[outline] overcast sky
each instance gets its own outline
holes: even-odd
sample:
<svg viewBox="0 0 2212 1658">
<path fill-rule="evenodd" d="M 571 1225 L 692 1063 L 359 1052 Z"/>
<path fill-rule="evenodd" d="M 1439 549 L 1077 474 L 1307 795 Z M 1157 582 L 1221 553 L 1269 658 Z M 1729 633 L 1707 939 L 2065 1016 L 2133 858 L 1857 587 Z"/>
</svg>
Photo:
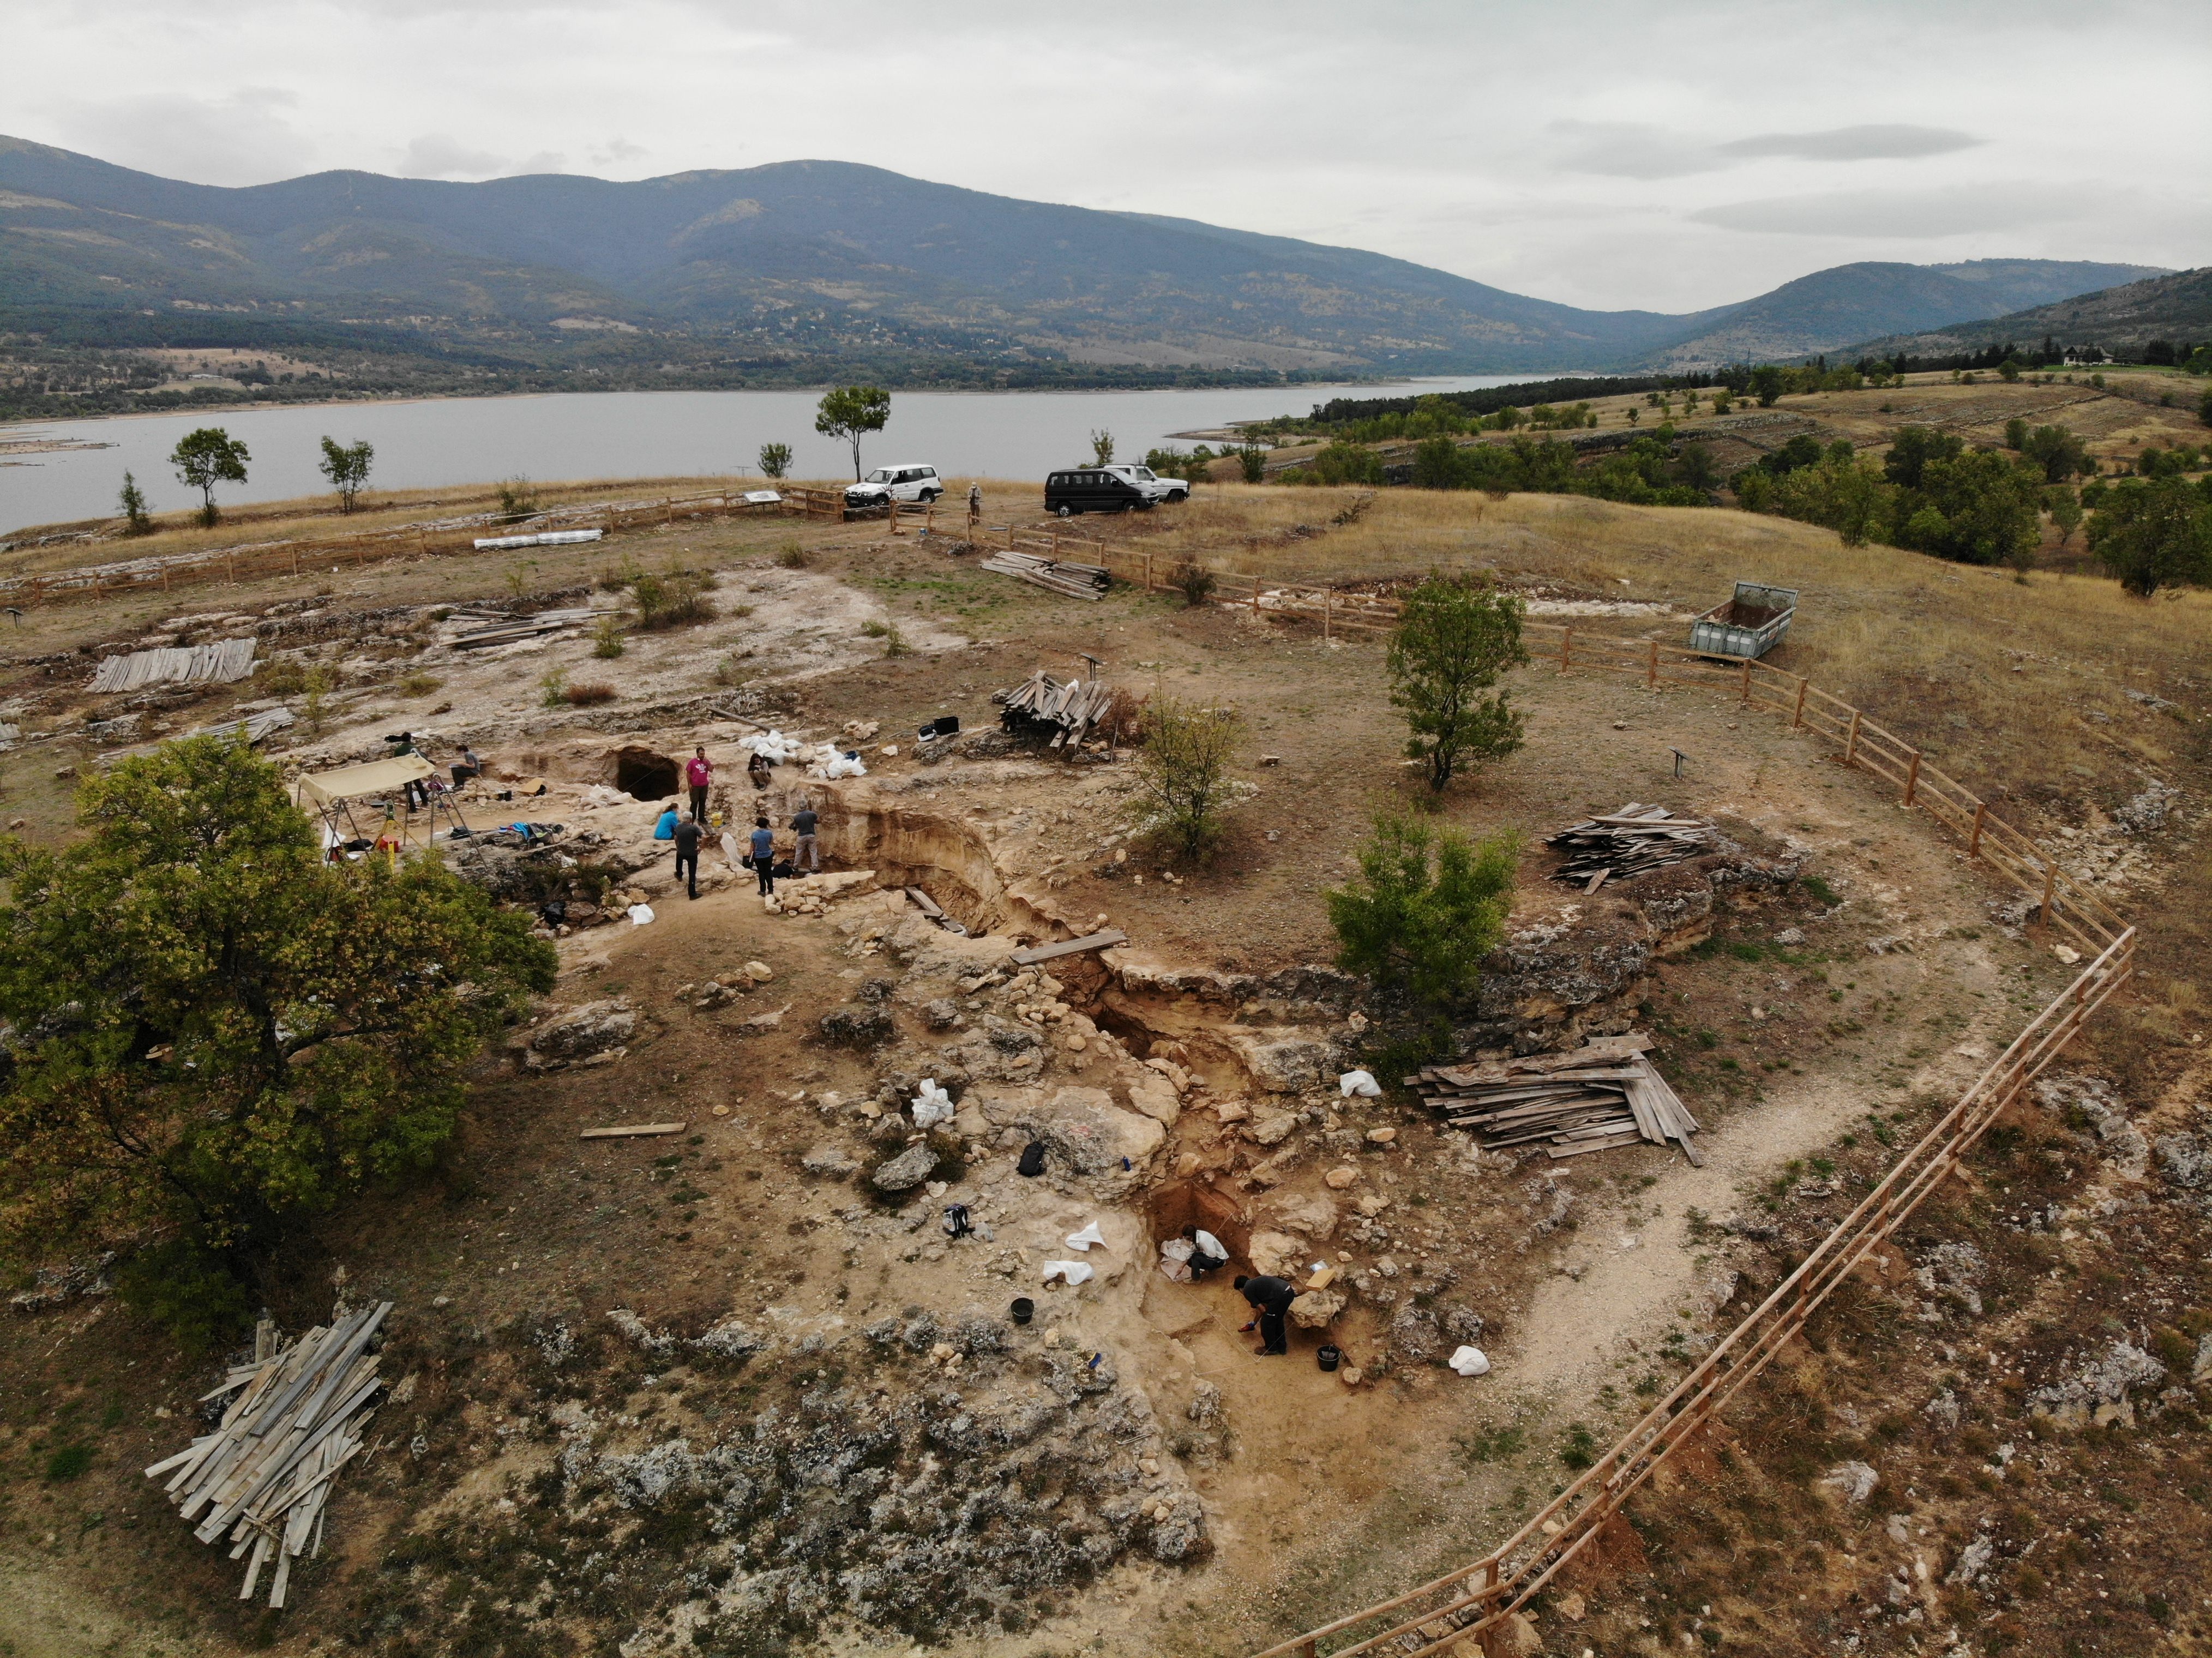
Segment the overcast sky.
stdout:
<svg viewBox="0 0 2212 1658">
<path fill-rule="evenodd" d="M 1853 260 L 2052 256 L 2184 266 L 2212 263 L 2212 13 L 2205 0 L 1982 4 L 1974 0 L 1510 3 L 1182 4 L 717 4 L 678 0 L 598 5 L 517 0 L 238 0 L 194 8 L 144 0 L 63 0 L 10 9 L 9 130 L 133 167 L 204 183 L 240 185 L 338 167 L 465 180 L 538 170 L 627 179 L 801 158 L 836 158 L 1018 197 L 1165 214 L 1383 252 L 1526 294 L 1591 307 L 1687 310 L 1742 299 L 1813 270 Z"/>
</svg>

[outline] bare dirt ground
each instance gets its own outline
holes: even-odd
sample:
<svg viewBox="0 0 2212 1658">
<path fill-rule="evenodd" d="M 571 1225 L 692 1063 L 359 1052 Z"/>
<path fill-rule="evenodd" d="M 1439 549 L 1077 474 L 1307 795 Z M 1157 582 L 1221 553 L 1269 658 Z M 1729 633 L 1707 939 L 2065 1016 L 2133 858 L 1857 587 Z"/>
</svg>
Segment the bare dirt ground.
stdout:
<svg viewBox="0 0 2212 1658">
<path fill-rule="evenodd" d="M 157 1631 L 178 1651 L 842 1650 L 918 1641 L 1005 1656 L 1080 1651 L 1233 1654 L 1406 1586 L 1490 1545 L 1692 1361 L 2063 980 L 2012 897 L 1814 741 L 1708 694 L 1530 668 L 1514 679 L 1529 741 L 1454 797 L 1448 821 L 1526 849 L 1516 929 L 1597 925 L 1637 896 L 1577 896 L 1544 879 L 1543 832 L 1626 799 L 1662 800 L 1802 859 L 1802 877 L 1741 890 L 1617 998 L 1705 1124 L 1707 1167 L 1654 1147 L 1548 1164 L 1471 1155 L 1413 1106 L 1341 1099 L 1317 1058 L 1350 1052 L 1345 1011 L 1271 980 L 1330 950 L 1320 895 L 1347 870 L 1370 808 L 1406 789 L 1377 646 L 1123 592 L 1077 604 L 974 569 L 972 562 L 877 537 L 754 523 L 680 527 L 523 571 L 494 555 L 223 593 L 204 620 L 39 612 L 27 618 L 9 689 L 26 736 L 7 780 L 10 808 L 43 835 L 64 827 L 66 771 L 265 699 L 246 686 L 149 704 L 127 733 L 76 690 L 79 642 L 220 637 L 250 616 L 285 658 L 338 678 L 278 759 L 311 768 L 383 752 L 382 734 L 405 727 L 492 761 L 501 785 L 544 780 L 548 793 L 478 810 L 563 823 L 592 868 L 634 870 L 653 924 L 582 926 L 542 1026 L 565 1008 L 620 999 L 636 1032 L 616 1060 L 550 1072 L 487 1056 L 463 1135 L 429 1184 L 371 1196 L 329 1218 L 271 1272 L 270 1306 L 287 1329 L 326 1317 L 333 1294 L 398 1303 L 380 1443 L 334 1509 L 332 1552 L 301 1578 L 293 1610 L 239 1606 L 230 1564 L 199 1547 L 135 1473 L 186 1432 L 210 1367 L 104 1299 L 12 1319 L 0 1330 L 1 1461 L 22 1653 L 118 1649 L 118 1631 Z M 1743 1650 L 1799 1650 L 1787 1591 L 1697 1612 L 1780 1533 L 1828 1535 L 1811 1480 L 1855 1447 L 1899 1488 L 1918 1479 L 1954 1556 L 1974 1534 L 1970 1436 L 1885 1422 L 1971 1356 L 1962 1300 L 1911 1291 L 1953 1216 L 1931 1218 L 1895 1265 L 1903 1311 L 1856 1321 L 1771 1393 L 1786 1406 L 1819 1382 L 1824 1423 L 1767 1425 L 1747 1411 L 1741 1463 L 1693 1470 L 1650 1499 L 1652 1557 L 1680 1564 L 1661 1594 L 1627 1558 L 1537 1619 L 1551 1650 L 1657 1651 L 1654 1632 Z M 984 751 L 923 763 L 911 728 L 957 712 L 971 732 L 992 722 L 989 693 L 1084 654 L 1138 691 L 1235 704 L 1257 792 L 1206 869 L 1164 869 L 1126 836 L 1127 768 Z M 779 772 L 769 802 L 822 806 L 832 867 L 873 870 L 879 887 L 911 883 L 978 930 L 967 942 L 933 930 L 894 891 L 831 898 L 819 917 L 764 912 L 749 876 L 714 872 L 694 903 L 649 856 L 653 806 L 611 798 L 622 750 L 679 757 L 702 743 L 724 778 L 723 810 L 750 805 L 737 744 L 753 720 L 836 738 L 850 721 L 877 721 L 869 776 L 831 785 Z M 2128 1107 L 2189 1133 L 2202 859 L 2180 859 L 2199 780 L 2185 732 L 2145 734 L 2102 804 L 2039 795 L 2073 861 L 2161 928 L 2152 983 L 2111 1048 L 2094 1054 Z M 1363 526 L 1361 559 L 1419 567 L 1438 534 L 1489 554 L 1508 579 L 1593 603 L 1602 562 L 1672 598 L 1704 580 L 1735 516 L 1458 502 L 1456 527 L 1423 513 Z M 618 603 L 591 582 L 621 556 L 716 571 L 721 617 L 696 629 L 634 636 L 619 659 L 572 637 L 474 661 L 439 644 L 434 610 L 461 600 Z M 1195 1212 L 1239 1248 L 1338 1266 L 1350 1303 L 1326 1332 L 1367 1375 L 1352 1388 L 1317 1369 L 1311 1330 L 1281 1363 L 1251 1357 L 1241 1299 L 1219 1282 L 1175 1284 L 1152 1271 L 1154 1229 Z M 2045 1217 L 2035 1248 L 2096 1310 L 2052 1320 L 2008 1363 L 2044 1386 L 2075 1360 L 2059 1337 L 2112 1317 L 2102 1280 L 2201 1225 L 2148 1157 L 2129 1194 L 2084 1223 Z M 777 1519 L 740 1511 L 708 1448 L 770 1442 L 805 1422 L 883 1447 L 842 1521 L 794 1498 Z M 1019 1523 L 1036 1576 L 1012 1552 L 963 1556 L 942 1606 L 901 1603 L 891 1588 L 854 1619 L 807 1574 L 990 1546 Z M 868 1171 L 908 1145 L 892 1118 L 917 1078 L 960 1084 L 963 1114 L 937 1139 L 943 1190 L 872 1197 Z M 2102 1169 L 2101 1122 L 2062 1102 L 2002 1154 L 2069 1214 L 2102 1193 L 2056 1171 Z M 965 987 L 1017 939 L 1104 922 L 1127 932 L 1111 969 Z M 1060 1104 L 1133 1153 L 1037 1182 L 1012 1174 L 1021 1145 Z M 2014 1567 L 1978 1590 L 2026 1649 L 2061 1651 L 2061 1628 Z M 1750 1480 L 1767 1494 L 1746 1533 L 1681 1515 L 1704 1481 Z M 1243 544 L 1307 557 L 1268 515 L 1304 518 L 1321 491 L 1252 491 Z M 1079 1290 L 1042 1289 L 1062 1237 L 1097 1219 L 1098 1277 Z M 1824 1554 L 1823 1592 L 1874 1594 L 1889 1621 L 1860 1640 L 1940 1634 Z M 1479 1327 L 1491 1376 L 1463 1382 L 1432 1362 L 1455 1315 Z M 998 1518 L 933 1531 L 947 1488 L 997 1493 Z M 2107 808 L 2170 779 L 2180 804 L 2137 830 Z M 823 1041 L 823 1016 L 880 1008 L 888 1024 L 856 1047 Z M 553 671 L 616 687 L 611 702 L 548 707 Z M 670 1139 L 579 1143 L 581 1128 L 682 1120 Z M 697 987 L 758 962 L 772 976 L 702 1006 Z M 92 1472 L 47 1480 L 44 1459 L 65 1443 L 94 1449 Z M 945 1204 L 966 1202 L 991 1239 L 944 1240 Z M 2144 1406 L 2142 1456 L 2193 1418 Z M 1786 525 L 1798 558 L 1867 559 Z M 2200 1303 L 2173 1255 L 2161 1320 Z M 2141 683 L 2191 696 L 2165 659 Z M 741 1326 L 739 1351 L 683 1345 Z"/>
</svg>

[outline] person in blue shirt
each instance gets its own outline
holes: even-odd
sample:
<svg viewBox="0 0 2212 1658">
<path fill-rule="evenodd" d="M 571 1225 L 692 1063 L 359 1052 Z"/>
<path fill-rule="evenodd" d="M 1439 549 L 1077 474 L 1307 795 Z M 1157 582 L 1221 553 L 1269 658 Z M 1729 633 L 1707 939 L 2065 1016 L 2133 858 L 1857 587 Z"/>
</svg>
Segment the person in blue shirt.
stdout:
<svg viewBox="0 0 2212 1658">
<path fill-rule="evenodd" d="M 763 895 L 773 895 L 774 890 L 775 837 L 765 816 L 756 818 L 756 826 L 750 836 L 750 849 L 758 882 L 758 891 Z"/>
<path fill-rule="evenodd" d="M 675 837 L 676 828 L 679 821 L 679 813 L 676 806 L 672 805 L 667 807 L 656 822 L 653 835 L 657 841 L 672 841 Z"/>
</svg>

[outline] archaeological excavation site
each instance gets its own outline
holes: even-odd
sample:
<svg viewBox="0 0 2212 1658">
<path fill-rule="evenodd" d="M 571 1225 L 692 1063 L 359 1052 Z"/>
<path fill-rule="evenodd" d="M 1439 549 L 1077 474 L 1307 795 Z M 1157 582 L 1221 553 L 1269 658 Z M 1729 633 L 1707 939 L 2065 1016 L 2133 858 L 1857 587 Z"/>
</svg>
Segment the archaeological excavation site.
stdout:
<svg viewBox="0 0 2212 1658">
<path fill-rule="evenodd" d="M 2212 1101 L 2206 594 L 2134 602 L 2081 574 L 1955 567 L 1782 519 L 1590 499 L 1224 484 L 1080 537 L 1027 509 L 961 537 L 951 517 L 847 522 L 678 494 L 585 543 L 518 550 L 413 544 L 24 605 L 0 677 L 10 834 L 55 859 L 114 829 L 113 780 L 204 752 L 277 799 L 314 868 L 497 929 L 457 1007 L 511 967 L 520 988 L 457 1058 L 435 1133 L 258 1231 L 226 1299 L 128 1229 L 24 1274 L 0 1331 L 1 1653 L 414 1658 L 1458 1655 L 2203 1653 L 2212 1481 Z M 1495 678 L 1516 737 L 1436 778 L 1401 691 L 1416 615 L 1436 603 L 1487 604 L 1518 640 Z M 13 1087 L 41 1112 L 90 1111 L 44 1059 L 61 1017 L 7 1032 Z M 1692 636 L 1711 612 L 1778 618 L 1795 608 L 1755 648 Z M 275 955 L 346 955 L 356 935 L 318 913 Z M 285 1131 L 342 1138 L 349 1094 L 334 1082 Z M 424 920 L 392 981 L 456 975 Z"/>
</svg>

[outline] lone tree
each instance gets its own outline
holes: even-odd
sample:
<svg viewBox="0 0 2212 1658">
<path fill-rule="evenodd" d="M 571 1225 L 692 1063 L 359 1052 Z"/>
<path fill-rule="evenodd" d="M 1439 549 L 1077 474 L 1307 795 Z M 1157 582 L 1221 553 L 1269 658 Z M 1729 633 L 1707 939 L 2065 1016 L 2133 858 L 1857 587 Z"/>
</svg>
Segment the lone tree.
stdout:
<svg viewBox="0 0 2212 1658">
<path fill-rule="evenodd" d="M 1093 452 L 1093 466 L 1103 467 L 1112 463 L 1115 452 L 1115 440 L 1110 429 L 1099 428 L 1091 431 L 1090 439 Z"/>
<path fill-rule="evenodd" d="M 214 498 L 215 485 L 222 482 L 245 483 L 249 454 L 245 444 L 231 438 L 222 428 L 197 428 L 179 440 L 170 458 L 180 482 L 202 492 L 204 503 L 200 515 L 203 525 L 211 526 L 221 519 Z"/>
<path fill-rule="evenodd" d="M 318 466 L 338 495 L 342 513 L 349 513 L 355 507 L 356 499 L 368 480 L 374 458 L 374 446 L 364 439 L 349 446 L 341 446 L 326 434 L 320 440 L 323 457 Z"/>
<path fill-rule="evenodd" d="M 242 742 L 205 737 L 174 743 L 86 781 L 77 795 L 82 837 L 60 852 L 0 835 L 0 1015 L 15 1033 L 0 1061 L 0 1249 L 17 1266 L 101 1245 L 137 1252 L 140 1281 L 174 1315 L 238 1300 L 237 1284 L 293 1221 L 374 1182 L 418 1171 L 451 1136 L 463 1097 L 462 1069 L 520 1000 L 553 985 L 554 950 L 434 858 L 326 864 L 311 821 L 289 800 L 277 772 Z"/>
<path fill-rule="evenodd" d="M 1471 1000 L 1479 983 L 1479 963 L 1502 940 L 1515 880 L 1518 847 L 1509 835 L 1476 840 L 1448 827 L 1437 827 L 1410 814 L 1383 812 L 1376 817 L 1372 838 L 1359 850 L 1359 875 L 1326 896 L 1330 919 L 1340 942 L 1339 965 L 1367 977 L 1385 997 L 1440 1012 Z"/>
<path fill-rule="evenodd" d="M 762 445 L 757 456 L 759 467 L 763 475 L 771 480 L 781 480 L 787 474 L 793 459 L 791 446 L 779 442 L 770 442 Z"/>
<path fill-rule="evenodd" d="M 823 435 L 851 444 L 856 481 L 860 477 L 860 440 L 865 434 L 882 430 L 887 422 L 891 404 L 889 392 L 873 386 L 836 387 L 821 398 L 815 423 L 816 431 Z"/>
<path fill-rule="evenodd" d="M 2106 492 L 2088 526 L 2088 545 L 2128 592 L 2148 598 L 2160 587 L 2212 583 L 2212 510 L 2191 487 L 2174 477 L 2142 483 L 2125 483 Z"/>
<path fill-rule="evenodd" d="M 1231 708 L 1200 707 L 1161 695 L 1147 703 L 1143 714 L 1144 743 L 1137 751 L 1136 773 L 1140 793 L 1133 809 L 1138 829 L 1166 841 L 1185 857 L 1201 856 L 1220 840 L 1224 813 L 1248 791 L 1227 774 L 1243 733 L 1243 717 Z"/>
<path fill-rule="evenodd" d="M 1504 671 L 1528 660 L 1522 640 L 1523 603 L 1513 595 L 1499 592 L 1485 579 L 1431 575 L 1405 598 L 1386 661 L 1393 681 L 1391 702 L 1405 712 L 1410 731 L 1406 754 L 1426 763 L 1431 789 L 1442 792 L 1464 762 L 1480 762 L 1509 754 L 1521 745 L 1523 721 L 1502 690 L 1488 695 Z"/>
</svg>

